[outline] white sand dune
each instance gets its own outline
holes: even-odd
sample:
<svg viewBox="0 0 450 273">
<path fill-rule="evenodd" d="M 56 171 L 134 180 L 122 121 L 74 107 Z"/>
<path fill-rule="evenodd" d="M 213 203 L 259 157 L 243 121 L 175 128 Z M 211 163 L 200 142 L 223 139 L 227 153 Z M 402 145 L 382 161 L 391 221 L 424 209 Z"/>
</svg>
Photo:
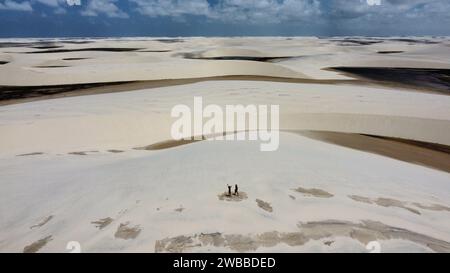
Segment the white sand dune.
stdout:
<svg viewBox="0 0 450 273">
<path fill-rule="evenodd" d="M 158 61 L 149 63 L 144 63 L 140 61 L 136 63 L 112 63 L 84 65 L 82 62 L 78 63 L 69 63 L 65 62 L 70 67 L 61 67 L 57 69 L 41 68 L 34 67 L 16 68 L 12 67 L 2 75 L 5 76 L 0 83 L 2 85 L 50 85 L 107 82 L 136 81 L 170 79 L 182 79 L 239 75 L 254 75 L 271 77 L 292 78 L 309 78 L 301 73 L 284 67 L 266 63 L 259 63 L 240 61 L 219 61 L 211 62 L 199 60 L 185 60 L 181 63 L 177 61 L 169 60 L 165 62 Z M 46 65 L 60 63 L 59 61 L 48 61 L 44 62 L 36 62 L 36 66 Z"/>
<path fill-rule="evenodd" d="M 433 44 L 408 43 L 391 40 L 387 40 L 382 43 L 365 46 L 343 46 L 335 41 L 313 38 L 308 38 L 287 40 L 283 38 L 235 38 L 231 39 L 217 38 L 192 38 L 173 43 L 163 43 L 153 39 L 93 40 L 86 44 L 67 44 L 57 40 L 53 42 L 64 47 L 53 49 L 37 49 L 26 47 L 1 48 L 4 53 L 15 60 L 5 69 L 1 67 L 0 85 L 49 85 L 81 83 L 194 78 L 231 75 L 246 75 L 297 78 L 330 79 L 349 79 L 349 77 L 322 69 L 335 66 L 366 66 L 450 68 L 446 57 L 450 54 L 450 48 L 443 43 Z M 297 58 L 280 61 L 275 64 L 233 61 L 188 60 L 183 58 L 183 53 L 199 53 L 203 57 L 225 57 L 230 56 L 253 57 L 286 57 L 291 56 Z M 111 52 L 101 51 L 81 51 L 57 53 L 26 54 L 26 52 L 36 52 L 50 50 L 76 50 L 107 48 L 138 49 L 138 51 Z M 88 59 L 70 63 L 70 67 L 52 68 L 32 68 L 41 64 L 56 62 L 69 57 L 79 57 Z M 381 55 L 376 52 L 388 50 L 401 50 L 405 53 Z M 159 52 L 142 52 L 154 50 Z"/>
<path fill-rule="evenodd" d="M 282 134 L 280 150 L 271 154 L 258 152 L 258 144 L 249 142 L 204 142 L 155 152 L 127 150 L 123 153 L 115 154 L 104 151 L 84 156 L 75 155 L 63 156 L 44 155 L 2 159 L 1 224 L 0 250 L 18 252 L 28 245 L 50 235 L 53 239 L 40 251 L 47 252 L 64 252 L 68 241 L 79 241 L 83 251 L 155 251 L 155 241 L 177 236 L 212 233 L 254 235 L 266 232 L 299 232 L 298 223 L 331 219 L 356 223 L 369 219 L 445 241 L 450 241 L 448 216 L 449 212 L 426 210 L 415 207 L 412 203 L 449 205 L 449 174 L 410 164 L 313 140 L 293 134 Z M 343 245 L 344 238 L 330 236 L 329 240 L 337 242 L 329 248 L 324 243 L 328 239 L 312 240 L 309 244 L 292 247 L 282 243 L 276 245 L 276 251 L 365 251 L 365 244 L 351 239 Z M 420 211 L 420 215 L 398 207 L 385 207 L 350 200 L 350 195 L 399 200 Z M 240 202 L 222 201 L 216 196 L 224 192 L 227 184 L 238 183 L 242 191 L 247 192 L 248 198 Z M 381 245 L 394 251 L 432 251 L 426 246 L 406 241 L 402 244 L 380 239 Z M 114 237 L 119 225 L 128 222 L 130 227 L 138 226 L 141 231 L 135 239 L 126 240 Z M 333 195 L 330 199 L 304 195 L 293 190 L 299 187 L 320 189 Z M 186 251 L 232 251 L 232 249 L 208 245 L 203 248 L 192 248 Z M 113 222 L 100 230 L 90 223 L 109 216 Z M 258 207 L 256 198 L 269 203 L 274 211 L 268 212 Z M 51 215 L 52 219 L 41 227 L 29 229 Z M 255 251 L 264 251 L 263 247 Z"/>
<path fill-rule="evenodd" d="M 336 66 L 371 66 L 431 68 L 449 68 L 448 56 L 450 49 L 442 40 L 439 44 L 410 43 L 387 39 L 383 43 L 361 46 L 331 39 L 303 38 L 250 38 L 193 38 L 174 41 L 151 39 L 121 39 L 85 40 L 91 43 L 73 44 L 52 40 L 60 49 L 131 48 L 140 50 L 127 52 L 79 51 L 52 53 L 25 53 L 45 50 L 19 46 L 0 48 L 0 59 L 11 62 L 0 66 L 0 85 L 31 86 L 102 82 L 184 79 L 246 75 L 248 80 L 217 79 L 156 88 L 135 88 L 131 91 L 56 98 L 0 106 L 0 252 L 64 252 L 68 241 L 78 241 L 85 252 L 182 251 L 200 252 L 261 251 L 365 252 L 368 241 L 379 240 L 383 251 L 450 252 L 450 174 L 443 163 L 436 169 L 420 162 L 394 159 L 381 152 L 374 154 L 366 151 L 389 149 L 396 141 L 377 139 L 384 144 L 375 148 L 358 150 L 323 141 L 306 131 L 364 134 L 450 146 L 450 95 L 379 85 L 361 81 L 332 84 L 320 80 L 346 80 L 354 78 L 324 68 Z M 174 118 L 169 115 L 173 106 L 180 104 L 192 106 L 194 96 L 202 96 L 204 104 L 280 105 L 280 149 L 275 152 L 259 152 L 259 142 L 204 141 L 160 150 L 135 149 L 158 143 L 167 143 Z M 195 53 L 207 58 L 227 57 L 295 57 L 272 62 L 185 59 L 184 53 Z M 238 202 L 219 199 L 228 184 L 238 184 L 247 197 Z M 414 149 L 414 158 L 439 154 L 435 160 L 449 159 L 448 153 L 423 147 Z M 297 79 L 298 83 L 254 80 L 261 76 Z M 378 51 L 405 51 L 379 55 Z M 358 144 L 351 147 L 364 145 L 364 137 L 360 136 Z M 400 150 L 415 146 L 403 143 Z M 170 246 L 173 237 L 182 241 Z M 213 244 L 214 238 L 223 243 Z"/>
<path fill-rule="evenodd" d="M 150 144 L 171 139 L 170 128 L 175 119 L 170 117 L 170 110 L 177 104 L 193 105 L 193 96 L 202 96 L 205 104 L 215 104 L 224 106 L 228 104 L 280 104 L 280 129 L 285 130 L 308 130 L 359 133 L 401 138 L 450 145 L 450 97 L 445 95 L 430 94 L 365 87 L 240 81 L 212 81 L 200 83 L 127 92 L 95 95 L 40 101 L 22 104 L 3 106 L 0 118 L 0 127 L 2 131 L 1 153 L 10 155 L 34 152 L 47 152 L 56 153 L 98 149 L 131 148 Z M 396 101 L 396 107 L 386 107 Z"/>
</svg>

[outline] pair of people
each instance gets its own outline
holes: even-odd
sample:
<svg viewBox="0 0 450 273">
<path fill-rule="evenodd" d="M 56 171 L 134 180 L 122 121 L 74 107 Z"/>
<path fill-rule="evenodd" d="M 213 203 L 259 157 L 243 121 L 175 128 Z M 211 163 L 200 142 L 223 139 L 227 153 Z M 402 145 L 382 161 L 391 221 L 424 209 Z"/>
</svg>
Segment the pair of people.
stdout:
<svg viewBox="0 0 450 273">
<path fill-rule="evenodd" d="M 239 195 L 238 190 L 238 186 L 239 185 L 235 184 L 234 191 L 234 195 L 237 195 L 235 196 Z M 228 190 L 228 196 L 232 196 L 232 194 L 231 190 L 232 186 L 227 184 Z"/>
</svg>

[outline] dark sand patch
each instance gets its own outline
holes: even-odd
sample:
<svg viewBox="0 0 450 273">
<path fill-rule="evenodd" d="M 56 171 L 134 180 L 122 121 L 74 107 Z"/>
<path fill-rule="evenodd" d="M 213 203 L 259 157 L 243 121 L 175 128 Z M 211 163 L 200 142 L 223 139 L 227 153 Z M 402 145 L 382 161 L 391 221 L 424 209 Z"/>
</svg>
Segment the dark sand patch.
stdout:
<svg viewBox="0 0 450 273">
<path fill-rule="evenodd" d="M 406 202 L 390 198 L 382 198 L 372 199 L 368 197 L 354 195 L 350 195 L 349 198 L 355 201 L 364 203 L 369 204 L 375 204 L 379 206 L 386 207 L 392 207 L 401 208 L 409 211 L 415 214 L 420 215 L 422 214 L 417 210 L 407 206 L 408 203 Z"/>
<path fill-rule="evenodd" d="M 302 56 L 285 56 L 267 57 L 245 56 L 228 56 L 206 57 L 202 57 L 201 55 L 189 53 L 185 53 L 180 55 L 187 59 L 208 60 L 231 60 L 246 61 L 267 62 L 273 62 L 280 61 L 288 59 L 298 58 Z"/>
<path fill-rule="evenodd" d="M 218 247 L 224 244 L 225 240 L 222 236 L 222 234 L 218 232 L 216 233 L 207 233 L 205 234 L 203 233 L 199 235 L 199 239 L 202 245 L 211 245 L 217 247 Z"/>
<path fill-rule="evenodd" d="M 175 38 L 173 39 L 158 39 L 154 40 L 162 43 L 180 43 L 185 41 L 183 39 L 179 39 Z"/>
<path fill-rule="evenodd" d="M 40 46 L 33 46 L 30 48 L 39 49 L 52 49 L 61 48 L 64 46 L 58 45 L 44 45 Z"/>
<path fill-rule="evenodd" d="M 349 195 L 351 196 L 347 196 L 351 199 L 355 201 L 369 204 L 373 204 L 373 202 L 370 198 L 361 196 L 353 195 Z"/>
<path fill-rule="evenodd" d="M 385 84 L 391 84 L 400 85 L 406 87 L 427 89 L 446 94 L 450 94 L 450 69 L 413 68 L 402 68 L 380 67 L 332 67 L 330 70 L 341 72 L 350 76 L 354 76 L 373 81 Z"/>
<path fill-rule="evenodd" d="M 20 157 L 25 156 L 31 156 L 38 155 L 42 155 L 45 153 L 41 152 L 33 152 L 35 153 L 32 153 L 20 154 L 16 156 L 22 156 Z"/>
<path fill-rule="evenodd" d="M 74 155 L 80 155 L 84 156 L 89 154 L 92 153 L 97 153 L 100 151 L 96 151 L 95 150 L 91 151 L 87 151 L 71 152 L 67 154 Z"/>
<path fill-rule="evenodd" d="M 198 142 L 203 140 L 168 140 L 166 141 L 160 142 L 149 145 L 144 147 L 139 147 L 133 149 L 137 150 L 160 150 L 172 148 L 184 145 L 186 145 Z"/>
<path fill-rule="evenodd" d="M 311 132 L 303 131 L 298 133 L 304 136 L 314 139 L 354 149 L 369 152 L 418 165 L 424 166 L 447 172 L 450 172 L 450 147 L 444 145 L 440 145 L 422 142 L 402 140 L 392 138 L 380 137 L 356 134 L 329 132 Z"/>
<path fill-rule="evenodd" d="M 292 195 L 289 195 L 289 196 L 292 200 L 296 200 L 296 197 Z"/>
<path fill-rule="evenodd" d="M 367 244 L 371 241 L 395 239 L 400 239 L 410 241 L 422 245 L 431 249 L 436 252 L 450 252 L 450 243 L 445 241 L 441 240 L 422 234 L 407 230 L 402 228 L 389 226 L 377 221 L 365 220 L 360 223 L 355 223 L 343 221 L 328 220 L 330 221 L 311 222 L 304 224 L 300 223 L 298 226 L 308 237 L 315 238 L 324 238 L 332 236 L 343 236 L 350 237 L 357 240 L 363 244 Z"/>
<path fill-rule="evenodd" d="M 239 194 L 238 195 L 232 194 L 233 195 L 228 195 L 228 192 L 224 192 L 224 193 L 218 195 L 219 200 L 224 201 L 230 201 L 239 202 L 244 200 L 248 198 L 246 192 L 239 192 Z"/>
<path fill-rule="evenodd" d="M 52 240 L 52 236 L 50 235 L 33 243 L 29 245 L 24 247 L 23 252 L 24 253 L 33 253 L 37 252 L 49 242 Z"/>
<path fill-rule="evenodd" d="M 74 61 L 81 60 L 92 59 L 90 58 L 79 57 L 75 57 L 73 58 L 64 58 L 61 60 L 68 61 Z"/>
<path fill-rule="evenodd" d="M 318 240 L 329 239 L 322 243 L 330 247 L 335 241 L 330 239 L 338 237 L 344 237 L 351 238 L 365 245 L 371 241 L 376 241 L 395 239 L 400 239 L 416 243 L 429 248 L 436 252 L 450 252 L 450 243 L 442 240 L 401 228 L 389 226 L 379 222 L 367 220 L 357 223 L 345 221 L 331 220 L 303 223 L 297 224 L 300 231 L 290 232 L 284 232 L 272 231 L 259 234 L 250 234 L 246 235 L 238 234 L 231 234 L 213 233 L 187 236 L 183 235 L 156 241 L 155 246 L 155 252 L 168 252 L 181 253 L 196 247 L 224 247 L 239 252 L 244 252 L 255 251 L 261 247 L 273 247 L 279 244 L 284 243 L 290 246 L 301 246 L 312 240 Z"/>
<path fill-rule="evenodd" d="M 54 65 L 52 66 L 34 66 L 34 68 L 62 68 L 69 67 L 71 66 L 61 65 Z"/>
<path fill-rule="evenodd" d="M 0 61 L 0 65 L 3 65 L 9 63 L 8 61 Z"/>
<path fill-rule="evenodd" d="M 41 227 L 50 221 L 50 220 L 55 216 L 51 215 L 45 218 L 40 222 L 39 223 L 34 225 L 30 227 L 30 229 L 37 228 Z"/>
<path fill-rule="evenodd" d="M 44 48 L 51 48 L 58 45 L 54 43 L 46 41 L 34 41 L 30 42 L 0 42 L 0 48 L 5 48 L 12 47 L 10 48 L 17 47 L 25 47 L 41 49 Z"/>
<path fill-rule="evenodd" d="M 437 41 L 433 41 L 426 39 L 413 39 L 405 38 L 401 38 L 399 39 L 389 39 L 389 41 L 393 41 L 404 42 L 408 43 L 412 45 L 417 44 L 437 44 L 441 43 Z"/>
<path fill-rule="evenodd" d="M 67 40 L 65 41 L 60 41 L 60 43 L 71 44 L 85 44 L 94 43 L 94 41 L 81 41 L 71 40 Z"/>
<path fill-rule="evenodd" d="M 74 155 L 87 155 L 87 153 L 85 152 L 71 152 L 67 154 Z"/>
<path fill-rule="evenodd" d="M 118 215 L 123 215 L 127 213 L 128 211 L 128 209 L 124 209 L 120 211 L 119 210 Z"/>
<path fill-rule="evenodd" d="M 397 142 L 409 144 L 414 146 L 421 147 L 428 149 L 445 153 L 450 154 L 450 146 L 445 145 L 441 144 L 418 141 L 413 140 L 396 138 L 379 136 L 373 135 L 369 135 L 365 134 L 364 136 L 372 137 L 373 138 L 377 138 L 394 141 Z"/>
<path fill-rule="evenodd" d="M 180 213 L 184 211 L 186 209 L 184 207 L 180 206 L 180 207 L 174 210 L 174 211 L 179 212 L 180 212 Z"/>
<path fill-rule="evenodd" d="M 450 207 L 449 207 L 442 205 L 438 204 L 426 205 L 418 203 L 413 203 L 413 205 L 417 207 L 425 210 L 438 211 L 446 211 L 450 212 Z"/>
<path fill-rule="evenodd" d="M 75 52 L 90 51 L 94 51 L 113 52 L 131 52 L 139 50 L 141 50 L 144 48 L 82 48 L 80 49 L 62 49 L 46 50 L 40 51 L 24 52 L 27 54 L 33 54 L 52 53 L 60 53 Z"/>
<path fill-rule="evenodd" d="M 160 53 L 171 52 L 171 50 L 140 50 L 136 52 L 145 52 L 156 53 Z"/>
<path fill-rule="evenodd" d="M 92 221 L 91 224 L 94 224 L 96 228 L 99 228 L 97 229 L 101 230 L 113 222 L 113 219 L 109 217 L 101 219 L 100 219 L 96 221 Z"/>
<path fill-rule="evenodd" d="M 295 191 L 301 193 L 305 195 L 310 196 L 321 198 L 330 198 L 334 196 L 334 195 L 330 193 L 323 190 L 314 188 L 308 189 L 300 187 L 296 188 L 298 189 L 292 189 Z"/>
<path fill-rule="evenodd" d="M 404 51 L 379 51 L 376 53 L 381 54 L 395 54 L 404 53 Z"/>
<path fill-rule="evenodd" d="M 156 241 L 155 246 L 155 252 L 157 253 L 164 252 L 181 253 L 191 248 L 208 246 L 221 247 L 225 247 L 235 251 L 242 252 L 253 251 L 262 246 L 274 246 L 282 241 L 280 234 L 276 231 L 254 235 L 248 235 L 234 234 L 226 235 L 219 233 L 204 234 L 189 236 L 179 236 Z M 300 245 L 306 243 L 306 239 L 301 236 L 299 238 L 292 234 L 284 236 L 285 241 L 289 241 L 293 245 L 295 241 Z"/>
<path fill-rule="evenodd" d="M 0 48 L 18 47 L 27 47 L 27 46 L 29 47 L 33 45 L 33 43 L 27 43 L 11 42 L 1 42 L 0 44 Z"/>
<path fill-rule="evenodd" d="M 125 223 L 121 223 L 118 228 L 115 234 L 114 233 L 115 238 L 118 238 L 126 240 L 133 239 L 134 239 L 140 234 L 141 230 L 140 226 L 138 225 L 131 227 L 127 226 L 131 223 L 127 222 Z"/>
<path fill-rule="evenodd" d="M 277 241 L 279 238 L 279 233 L 275 231 L 271 231 L 273 232 L 267 232 L 260 234 L 256 235 L 257 238 L 260 242 L 263 247 L 272 247 L 276 246 L 277 242 Z M 229 242 L 233 242 L 231 239 Z M 250 243 L 249 245 L 251 245 Z"/>
<path fill-rule="evenodd" d="M 184 251 L 189 248 L 197 246 L 198 245 L 193 245 L 193 240 L 191 237 L 183 236 L 176 236 L 178 237 L 169 238 L 161 240 L 157 240 L 155 243 L 155 252 L 165 252 L 176 253 L 180 253 Z"/>
<path fill-rule="evenodd" d="M 254 251 L 258 248 L 258 245 L 256 244 L 256 240 L 248 236 L 243 235 L 239 234 L 231 234 L 227 235 L 224 235 L 225 240 L 226 244 L 230 246 L 231 249 L 237 251 L 241 252 Z M 267 240 L 266 243 L 267 245 Z"/>
<path fill-rule="evenodd" d="M 389 198 L 379 198 L 373 201 L 375 203 L 380 206 L 387 207 L 393 207 L 402 208 L 407 210 L 411 212 L 419 215 L 421 214 L 419 211 L 412 208 L 406 206 L 404 202 L 397 200 Z"/>
<path fill-rule="evenodd" d="M 256 202 L 258 206 L 259 207 L 264 210 L 269 212 L 273 212 L 273 209 L 270 203 L 264 201 L 259 199 L 256 199 Z"/>
<path fill-rule="evenodd" d="M 122 153 L 125 151 L 121 150 L 111 149 L 112 150 L 108 150 L 108 152 L 113 153 Z"/>
<path fill-rule="evenodd" d="M 365 39 L 361 39 L 347 38 L 345 39 L 334 39 L 330 41 L 337 42 L 338 42 L 339 45 L 344 46 L 365 46 L 382 43 L 385 42 L 381 40 Z"/>
</svg>

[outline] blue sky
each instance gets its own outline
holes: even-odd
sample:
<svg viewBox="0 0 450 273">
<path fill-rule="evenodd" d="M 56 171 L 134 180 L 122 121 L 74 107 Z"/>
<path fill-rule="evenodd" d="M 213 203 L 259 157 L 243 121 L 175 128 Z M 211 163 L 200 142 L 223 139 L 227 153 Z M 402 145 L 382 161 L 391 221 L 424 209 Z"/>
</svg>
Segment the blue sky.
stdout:
<svg viewBox="0 0 450 273">
<path fill-rule="evenodd" d="M 400 35 L 450 35 L 450 0 L 445 0 L 0 0 L 0 37 L 30 37 L 97 36 L 101 37 L 120 36 L 245 36 L 249 35 L 262 36 L 328 36 L 351 35 L 381 36 Z M 79 1 L 81 5 L 70 5 Z"/>
</svg>

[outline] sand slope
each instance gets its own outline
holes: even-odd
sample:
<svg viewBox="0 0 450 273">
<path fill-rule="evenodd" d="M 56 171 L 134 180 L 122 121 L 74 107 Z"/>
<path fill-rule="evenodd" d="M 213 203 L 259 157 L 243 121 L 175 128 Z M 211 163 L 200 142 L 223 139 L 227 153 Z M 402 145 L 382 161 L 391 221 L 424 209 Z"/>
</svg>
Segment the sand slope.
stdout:
<svg viewBox="0 0 450 273">
<path fill-rule="evenodd" d="M 139 39 L 55 40 L 38 41 L 30 39 L 0 42 L 0 85 L 33 86 L 104 82 L 161 80 L 156 83 L 141 82 L 120 86 L 98 86 L 106 93 L 44 100 L 0 106 L 0 252 L 65 252 L 68 241 L 78 241 L 85 252 L 353 252 L 367 252 L 366 243 L 376 240 L 381 243 L 382 252 L 450 252 L 450 176 L 448 165 L 437 161 L 449 161 L 450 129 L 450 96 L 430 90 L 369 81 L 323 69 L 335 66 L 450 68 L 448 39 L 428 38 L 404 41 L 398 38 L 374 38 L 369 41 L 352 38 L 244 38 Z M 171 143 L 171 108 L 179 104 L 192 105 L 194 96 L 202 96 L 204 104 L 280 105 L 280 149 L 275 152 L 260 152 L 260 142 L 241 141 L 237 142 L 209 141 Z M 243 195 L 230 197 L 223 195 L 227 184 L 238 184 Z M 247 81 L 219 77 L 247 75 Z M 228 60 L 221 57 L 246 57 L 240 60 Z M 190 54 L 210 59 L 184 58 Z"/>
<path fill-rule="evenodd" d="M 416 140 L 446 145 L 450 145 L 450 96 L 364 87 L 239 81 L 213 81 L 201 83 L 136 91 L 56 99 L 1 107 L 0 124 L 2 139 L 0 146 L 3 155 L 14 155 L 33 152 L 62 153 L 77 151 L 104 149 L 122 149 L 144 146 L 171 139 L 170 132 L 171 125 L 176 119 L 170 117 L 170 110 L 177 104 L 193 105 L 193 96 L 202 96 L 205 104 L 217 104 L 223 106 L 227 104 L 280 104 L 280 129 L 285 130 L 310 130 L 368 134 Z M 389 107 L 394 103 L 396 107 Z"/>
<path fill-rule="evenodd" d="M 80 242 L 84 251 L 155 251 L 156 241 L 183 235 L 218 233 L 233 235 L 254 236 L 267 232 L 298 232 L 307 230 L 296 226 L 300 222 L 333 220 L 346 221 L 357 224 L 362 220 L 378 221 L 386 225 L 402 228 L 440 240 L 449 241 L 448 211 L 438 211 L 418 208 L 412 204 L 449 206 L 449 174 L 321 142 L 292 134 L 282 134 L 282 145 L 279 151 L 272 153 L 259 153 L 257 143 L 239 142 L 203 142 L 156 152 L 128 150 L 116 154 L 103 151 L 86 155 L 21 157 L 14 160 L 1 159 L 2 171 L 1 212 L 3 220 L 0 227 L 3 240 L 0 244 L 1 251 L 22 251 L 24 247 L 40 239 L 51 235 L 52 239 L 41 251 L 64 251 L 67 242 L 75 240 Z M 333 235 L 291 247 L 284 242 L 266 250 L 293 251 L 365 251 L 365 245 L 356 238 L 337 237 Z M 376 199 L 387 198 L 402 202 L 421 213 L 417 214 L 401 207 L 388 207 L 356 201 L 349 198 L 353 195 Z M 248 198 L 239 202 L 221 201 L 218 197 L 224 190 L 227 183 L 240 185 L 241 190 L 247 193 Z M 426 245 L 400 240 L 400 243 L 383 239 L 381 244 L 394 251 L 410 250 L 431 251 Z M 126 240 L 115 235 L 122 223 L 141 231 L 135 238 Z M 233 244 L 230 240 L 230 246 L 218 247 L 207 245 L 203 248 L 188 248 L 184 251 L 232 251 Z M 294 191 L 300 187 L 306 189 L 317 188 L 330 194 L 324 197 Z M 111 223 L 100 229 L 93 222 L 110 217 Z M 256 198 L 271 205 L 272 212 L 259 208 Z M 52 219 L 38 228 L 30 228 L 52 215 Z M 330 240 L 337 242 L 329 247 L 323 243 Z M 255 251 L 265 251 L 261 245 Z M 20 165 L 20 176 L 15 172 Z"/>
</svg>

